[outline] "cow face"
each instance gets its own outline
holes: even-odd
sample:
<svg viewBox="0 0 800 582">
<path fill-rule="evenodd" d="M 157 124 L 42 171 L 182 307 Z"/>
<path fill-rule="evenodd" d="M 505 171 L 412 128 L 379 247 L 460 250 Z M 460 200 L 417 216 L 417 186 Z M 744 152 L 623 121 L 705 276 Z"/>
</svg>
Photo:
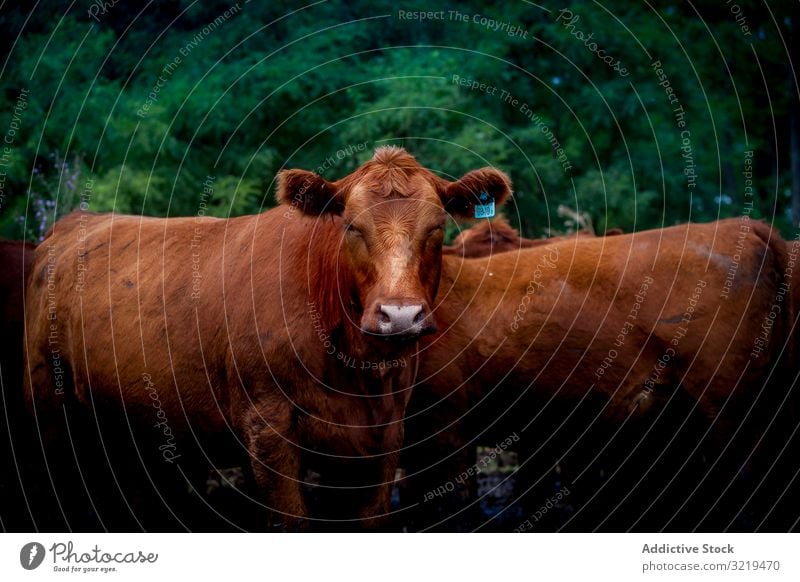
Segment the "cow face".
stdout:
<svg viewBox="0 0 800 582">
<path fill-rule="evenodd" d="M 411 340 L 436 328 L 431 315 L 431 305 L 437 291 L 441 267 L 443 228 L 447 213 L 458 216 L 473 216 L 475 206 L 490 197 L 499 206 L 510 193 L 510 180 L 501 172 L 490 167 L 473 171 L 454 182 L 443 180 L 418 164 L 414 158 L 400 147 L 379 148 L 372 159 L 350 175 L 335 182 L 330 182 L 311 172 L 300 170 L 282 171 L 279 175 L 278 200 L 314 216 L 333 214 L 341 217 L 343 262 L 349 269 L 356 287 L 362 309 L 360 327 L 365 334 Z"/>
</svg>

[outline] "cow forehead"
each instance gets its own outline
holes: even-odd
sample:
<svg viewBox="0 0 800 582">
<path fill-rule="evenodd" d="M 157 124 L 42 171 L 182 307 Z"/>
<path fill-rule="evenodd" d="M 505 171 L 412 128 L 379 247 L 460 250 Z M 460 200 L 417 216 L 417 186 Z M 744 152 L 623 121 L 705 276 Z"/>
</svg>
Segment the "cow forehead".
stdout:
<svg viewBox="0 0 800 582">
<path fill-rule="evenodd" d="M 407 224 L 411 226 L 439 220 L 443 217 L 443 208 L 441 200 L 432 184 L 426 180 L 420 180 L 404 193 L 394 191 L 382 192 L 368 184 L 361 183 L 354 186 L 347 198 L 346 209 L 349 220 L 356 222 L 368 221 L 377 226 L 392 224 Z"/>
<path fill-rule="evenodd" d="M 351 199 L 374 199 L 405 198 L 409 199 L 422 198 L 438 198 L 432 179 L 425 170 L 413 172 L 392 171 L 381 168 L 381 172 L 376 171 L 368 172 L 359 179 L 353 181 L 348 198 L 348 204 Z"/>
</svg>

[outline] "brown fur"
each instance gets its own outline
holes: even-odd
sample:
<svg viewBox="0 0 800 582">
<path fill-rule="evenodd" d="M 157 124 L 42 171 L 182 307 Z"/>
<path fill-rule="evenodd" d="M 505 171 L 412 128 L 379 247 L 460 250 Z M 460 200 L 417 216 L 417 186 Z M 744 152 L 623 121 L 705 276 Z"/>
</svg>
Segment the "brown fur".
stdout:
<svg viewBox="0 0 800 582">
<path fill-rule="evenodd" d="M 765 224 L 751 221 L 729 298 L 719 296 L 734 256 L 741 223 L 736 219 L 707 224 L 691 224 L 604 239 L 583 238 L 471 260 L 445 256 L 440 294 L 436 309 L 439 332 L 426 340 L 421 356 L 420 383 L 409 407 L 408 466 L 412 474 L 447 455 L 465 449 L 471 434 L 462 417 L 503 384 L 563 402 L 578 403 L 589 388 L 606 403 L 605 417 L 616 423 L 660 409 L 678 384 L 709 421 L 714 420 L 730 395 L 733 399 L 715 425 L 717 441 L 724 444 L 772 370 L 783 347 L 793 354 L 795 338 L 788 332 L 797 315 L 797 284 L 794 302 L 784 302 L 764 351 L 753 357 L 754 344 L 786 273 L 787 257 L 786 243 Z M 686 334 L 675 346 L 671 343 L 699 279 L 707 281 Z M 484 428 L 498 422 L 509 433 L 508 412 L 532 417 L 536 411 L 517 407 L 485 412 Z M 634 321 L 628 315 L 646 275 L 654 279 Z M 658 378 L 652 374 L 659 358 L 670 348 L 676 350 L 665 371 Z M 416 444 L 430 436 L 428 456 L 414 457 Z M 613 344 L 627 321 L 633 324 L 621 348 Z M 611 347 L 619 353 L 610 366 L 602 368 Z M 643 390 L 647 379 L 657 379 L 653 391 Z M 449 480 L 466 466 L 447 469 Z M 441 483 L 421 487 L 423 493 Z"/>
<path fill-rule="evenodd" d="M 746 358 L 752 347 L 746 340 L 753 338 L 776 294 L 776 278 L 783 268 L 785 242 L 765 224 L 753 221 L 746 240 L 747 252 L 737 271 L 735 294 L 727 300 L 716 300 L 728 270 L 721 267 L 733 257 L 739 222 L 735 219 L 708 224 L 694 224 L 618 236 L 608 240 L 584 239 L 574 242 L 562 241 L 543 247 L 458 263 L 449 257 L 444 263 L 441 300 L 437 306 L 440 322 L 458 323 L 458 328 L 441 330 L 432 342 L 431 353 L 439 354 L 438 344 L 470 337 L 475 345 L 466 355 L 480 356 L 491 352 L 505 337 L 502 360 L 513 362 L 522 356 L 514 373 L 527 378 L 541 370 L 542 359 L 525 356 L 530 350 L 546 354 L 564 338 L 575 339 L 575 333 L 589 339 L 599 332 L 587 351 L 575 384 L 590 385 L 595 367 L 605 356 L 605 349 L 625 320 L 627 304 L 639 288 L 639 281 L 655 264 L 654 282 L 633 333 L 643 339 L 653 331 L 656 351 L 667 345 L 676 325 L 671 322 L 698 278 L 708 280 L 701 310 L 687 336 L 681 340 L 681 351 L 699 355 L 696 370 L 714 370 L 710 363 L 719 356 L 715 347 L 701 344 L 706 331 L 703 320 L 712 316 L 717 305 L 722 306 L 715 325 L 730 338 L 739 338 L 737 357 Z M 531 268 L 544 261 L 552 248 L 560 254 L 556 269 L 542 268 L 544 286 L 531 297 L 530 307 L 515 332 L 510 329 L 514 314 L 531 278 Z M 633 392 L 643 379 L 640 372 L 624 382 L 629 387 L 613 397 L 624 416 L 637 401 Z M 698 396 L 704 381 L 699 378 L 688 378 L 687 390 Z M 623 353 L 609 375 L 616 380 L 631 367 L 622 365 Z M 422 371 L 438 372 L 434 358 L 425 358 Z M 571 366 L 557 365 L 559 372 L 547 382 L 555 382 L 571 370 Z M 581 318 L 581 312 L 606 315 L 605 321 Z M 611 395 L 617 387 L 604 381 L 597 387 Z M 773 336 L 784 342 L 789 328 L 782 327 Z M 649 370 L 651 362 L 631 362 L 634 368 Z M 739 304 L 743 293 L 745 300 L 751 296 L 749 310 Z M 752 362 L 751 368 L 770 361 L 768 351 L 761 362 Z M 714 408 L 709 400 L 703 404 L 711 415 Z M 452 367 L 472 370 L 470 365 Z M 628 345 L 641 345 L 634 338 Z M 469 304 L 469 317 L 463 312 Z M 782 319 L 775 325 L 786 326 Z"/>
<path fill-rule="evenodd" d="M 364 525 L 373 525 L 387 512 L 415 361 L 414 343 L 364 335 L 378 306 L 387 298 L 432 305 L 441 269 L 441 226 L 446 206 L 470 208 L 469 192 L 483 180 L 501 202 L 510 192 L 509 180 L 495 169 L 479 170 L 452 184 L 437 178 L 401 149 L 379 149 L 373 159 L 344 179 L 332 183 L 310 172 L 290 169 L 279 174 L 278 198 L 282 206 L 259 215 L 228 219 L 198 218 L 161 219 L 75 213 L 59 221 L 37 251 L 26 311 L 28 373 L 26 393 L 41 425 L 58 418 L 67 403 L 85 410 L 98 404 L 124 412 L 147 427 L 155 422 L 152 394 L 143 378 L 150 378 L 173 433 L 189 440 L 194 433 L 212 436 L 235 433 L 250 456 L 253 471 L 269 505 L 288 527 L 297 527 L 311 515 L 300 488 L 306 463 L 329 461 L 333 466 L 331 484 L 347 480 L 352 462 L 361 475 L 355 512 L 341 517 L 362 519 Z M 63 392 L 57 391 L 52 367 L 54 344 L 66 371 Z M 405 366 L 363 370 L 364 362 L 404 361 Z"/>
<path fill-rule="evenodd" d="M 453 244 L 444 248 L 444 255 L 453 255 L 465 258 L 477 258 L 484 257 L 494 254 L 551 244 L 564 240 L 572 240 L 596 236 L 588 231 L 580 231 L 573 234 L 539 239 L 532 239 L 521 237 L 504 216 L 498 215 L 495 219 L 488 221 L 482 221 L 463 231 L 454 239 Z M 622 230 L 612 229 L 605 236 L 621 234 Z"/>
</svg>

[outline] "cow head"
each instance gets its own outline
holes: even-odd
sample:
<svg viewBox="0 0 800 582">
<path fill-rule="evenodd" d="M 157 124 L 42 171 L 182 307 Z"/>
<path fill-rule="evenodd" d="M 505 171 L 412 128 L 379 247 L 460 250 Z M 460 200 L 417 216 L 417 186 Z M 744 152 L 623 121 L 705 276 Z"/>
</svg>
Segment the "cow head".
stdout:
<svg viewBox="0 0 800 582">
<path fill-rule="evenodd" d="M 526 246 L 516 230 L 511 226 L 504 216 L 500 215 L 492 221 L 482 221 L 471 227 L 462 231 L 453 241 L 453 245 L 445 250 L 445 254 L 454 254 L 466 257 L 482 257 L 518 249 Z"/>
<path fill-rule="evenodd" d="M 506 175 L 493 168 L 473 170 L 455 182 L 444 180 L 423 167 L 402 148 L 384 147 L 376 150 L 373 158 L 351 174 L 335 182 L 328 181 L 312 172 L 301 170 L 284 170 L 278 176 L 278 198 L 281 203 L 294 206 L 306 214 L 316 216 L 331 214 L 341 216 L 343 258 L 352 275 L 362 308 L 360 327 L 364 333 L 378 336 L 412 339 L 435 329 L 431 314 L 431 305 L 437 291 L 441 267 L 443 228 L 447 214 L 465 217 L 474 216 L 474 207 L 489 196 L 500 206 L 510 193 L 511 185 Z"/>
</svg>

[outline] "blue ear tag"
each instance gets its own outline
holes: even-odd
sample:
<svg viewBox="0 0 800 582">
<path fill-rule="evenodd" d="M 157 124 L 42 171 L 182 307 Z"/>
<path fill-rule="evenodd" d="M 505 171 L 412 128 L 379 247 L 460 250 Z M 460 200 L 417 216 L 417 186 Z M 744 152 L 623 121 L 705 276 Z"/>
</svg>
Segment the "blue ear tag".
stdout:
<svg viewBox="0 0 800 582">
<path fill-rule="evenodd" d="M 474 216 L 476 219 L 485 218 L 491 218 L 495 216 L 495 200 L 486 192 L 482 192 L 479 197 L 480 203 L 474 206 Z"/>
</svg>

